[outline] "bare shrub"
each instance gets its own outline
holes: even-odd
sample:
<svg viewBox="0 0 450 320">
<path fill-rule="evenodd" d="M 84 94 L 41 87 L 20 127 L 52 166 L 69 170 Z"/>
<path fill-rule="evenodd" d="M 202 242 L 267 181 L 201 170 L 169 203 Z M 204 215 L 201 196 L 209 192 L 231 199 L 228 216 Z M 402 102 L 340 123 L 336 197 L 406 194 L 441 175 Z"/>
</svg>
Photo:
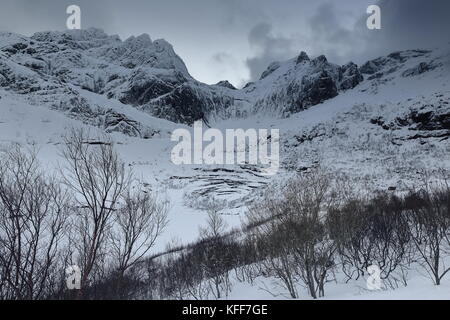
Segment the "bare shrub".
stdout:
<svg viewBox="0 0 450 320">
<path fill-rule="evenodd" d="M 409 229 L 402 216 L 403 206 L 402 199 L 385 193 L 381 193 L 373 198 L 354 198 L 342 206 L 330 208 L 327 219 L 331 237 L 336 243 L 344 274 L 350 279 L 356 279 L 365 275 L 369 266 L 376 265 L 380 268 L 382 279 L 387 279 L 396 271 L 404 272 L 411 262 L 411 251 Z"/>
</svg>

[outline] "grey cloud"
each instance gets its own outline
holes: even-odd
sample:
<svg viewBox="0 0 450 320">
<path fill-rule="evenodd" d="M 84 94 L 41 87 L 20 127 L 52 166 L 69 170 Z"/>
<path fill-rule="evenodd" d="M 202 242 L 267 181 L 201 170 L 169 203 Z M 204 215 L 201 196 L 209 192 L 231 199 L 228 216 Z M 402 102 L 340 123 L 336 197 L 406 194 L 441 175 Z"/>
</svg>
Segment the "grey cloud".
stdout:
<svg viewBox="0 0 450 320">
<path fill-rule="evenodd" d="M 258 79 L 261 74 L 268 66 L 271 62 L 276 61 L 284 60 L 295 57 L 300 51 L 307 51 L 311 56 L 325 54 L 331 60 L 340 63 L 346 62 L 352 52 L 355 41 L 352 28 L 353 24 L 348 25 L 348 20 L 353 21 L 357 19 L 356 17 L 349 17 L 344 10 L 339 10 L 332 2 L 326 2 L 318 5 L 309 18 L 304 19 L 307 26 L 288 34 L 275 33 L 271 24 L 267 23 L 261 23 L 252 28 L 249 33 L 248 40 L 250 45 L 254 50 L 254 55 L 246 60 L 246 64 L 250 71 L 250 76 L 252 81 Z"/>
<path fill-rule="evenodd" d="M 450 0 L 380 0 L 383 30 L 370 32 L 366 27 L 366 7 L 377 2 L 373 0 L 342 0 L 338 1 L 322 0 L 225 0 L 131 0 L 127 1 L 117 0 L 0 0 L 0 29 L 29 35 L 37 31 L 65 29 L 65 8 L 70 4 L 79 4 L 82 9 L 82 28 L 93 26 L 101 28 L 111 34 L 119 34 L 122 38 L 147 32 L 153 38 L 166 38 L 185 61 L 192 74 L 204 82 L 215 83 L 226 75 L 234 84 L 246 77 L 257 79 L 271 62 L 291 58 L 303 50 L 311 56 L 325 54 L 332 61 L 344 63 L 351 59 L 358 63 L 382 54 L 402 49 L 434 46 L 438 43 L 450 41 Z M 218 52 L 225 52 L 234 58 L 222 56 L 222 62 L 212 57 Z"/>
<path fill-rule="evenodd" d="M 234 86 L 240 88 L 244 86 L 248 82 L 248 77 L 242 73 L 243 68 L 245 71 L 245 65 L 238 59 L 232 54 L 227 52 L 218 52 L 211 57 L 211 72 L 215 75 L 217 79 L 230 81 Z"/>
<path fill-rule="evenodd" d="M 230 54 L 226 52 L 221 52 L 214 54 L 212 57 L 213 61 L 217 63 L 234 63 L 236 62 L 234 57 Z"/>
<path fill-rule="evenodd" d="M 251 29 L 248 38 L 248 40 L 252 48 L 258 52 L 256 56 L 247 59 L 246 64 L 250 71 L 250 76 L 251 80 L 256 80 L 271 62 L 288 59 L 295 54 L 293 48 L 293 39 L 280 35 L 275 35 L 273 32 L 273 27 L 268 23 L 260 23 Z"/>
<path fill-rule="evenodd" d="M 355 39 L 351 28 L 345 27 L 346 19 L 342 19 L 344 13 L 337 8 L 334 3 L 325 3 L 318 7 L 317 11 L 308 21 L 310 28 L 309 35 L 305 37 L 307 46 L 313 55 L 326 54 L 330 60 L 341 63 L 348 58 L 355 44 Z"/>
</svg>

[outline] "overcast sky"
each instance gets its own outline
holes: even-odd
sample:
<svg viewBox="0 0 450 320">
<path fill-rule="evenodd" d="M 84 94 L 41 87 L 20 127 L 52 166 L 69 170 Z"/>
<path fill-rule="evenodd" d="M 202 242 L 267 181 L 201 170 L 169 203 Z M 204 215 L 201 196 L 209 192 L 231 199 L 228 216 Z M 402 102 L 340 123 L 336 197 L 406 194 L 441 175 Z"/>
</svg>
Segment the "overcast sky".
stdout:
<svg viewBox="0 0 450 320">
<path fill-rule="evenodd" d="M 0 0 L 0 30 L 29 35 L 37 31 L 52 30 L 64 30 L 67 16 L 65 12 L 68 5 L 77 3 L 82 9 L 82 28 L 97 27 L 110 34 L 118 34 L 122 39 L 147 32 L 152 39 L 163 38 L 170 42 L 186 64 L 191 74 L 200 81 L 214 83 L 226 79 L 238 86 L 252 79 L 256 79 L 272 61 L 292 58 L 302 50 L 313 56 L 325 53 L 331 62 L 343 63 L 353 60 L 358 63 L 393 50 L 422 47 L 450 41 L 450 0 L 338 0 L 94 0 Z M 366 10 L 369 5 L 379 3 L 382 9 L 382 31 L 369 31 L 366 27 Z"/>
</svg>

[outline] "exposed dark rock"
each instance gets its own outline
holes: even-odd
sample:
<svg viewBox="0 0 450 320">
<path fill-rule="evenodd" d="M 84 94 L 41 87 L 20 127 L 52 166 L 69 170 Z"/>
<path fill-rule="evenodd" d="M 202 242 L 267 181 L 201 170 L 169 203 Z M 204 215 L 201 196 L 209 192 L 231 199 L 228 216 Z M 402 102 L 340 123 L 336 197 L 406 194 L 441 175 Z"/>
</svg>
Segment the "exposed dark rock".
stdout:
<svg viewBox="0 0 450 320">
<path fill-rule="evenodd" d="M 264 79 L 265 78 L 269 75 L 273 73 L 275 71 L 280 67 L 280 63 L 278 62 L 274 62 L 269 65 L 269 66 L 262 74 L 260 78 L 260 80 Z"/>
<path fill-rule="evenodd" d="M 174 85 L 170 83 L 164 82 L 162 79 L 154 78 L 150 80 L 141 84 L 130 84 L 129 89 L 123 93 L 123 96 L 119 99 L 123 104 L 141 105 L 145 104 L 151 100 L 168 93 L 174 89 Z"/>
<path fill-rule="evenodd" d="M 170 94 L 164 96 L 148 105 L 151 111 L 155 116 L 167 119 L 171 121 L 179 122 L 187 124 L 193 124 L 195 121 L 203 119 L 205 115 L 204 110 L 208 102 L 203 100 L 202 98 L 198 96 L 196 91 L 191 86 L 183 85 L 173 90 Z"/>
<path fill-rule="evenodd" d="M 0 56 L 0 85 L 19 94 L 39 93 L 32 96 L 44 103 L 49 102 L 57 109 L 73 114 L 80 113 L 79 118 L 83 121 L 102 115 L 106 123 L 96 123 L 100 127 L 104 126 L 113 128 L 131 135 L 143 134 L 141 129 L 122 115 L 97 111 L 97 106 L 92 106 L 79 99 L 78 90 L 82 88 L 136 107 L 158 117 L 181 123 L 190 124 L 197 120 L 207 120 L 209 116 L 225 117 L 237 114 L 240 110 L 244 114 L 264 108 L 279 115 L 287 116 L 336 97 L 340 91 L 353 89 L 364 79 L 362 73 L 368 74 L 368 79 L 380 79 L 400 69 L 412 58 L 422 57 L 427 58 L 429 51 L 415 50 L 398 52 L 369 61 L 360 68 L 351 62 L 343 66 L 332 64 L 322 55 L 311 60 L 305 52 L 301 52 L 297 58 L 284 62 L 273 62 L 261 76 L 262 81 L 249 82 L 241 92 L 226 80 L 211 86 L 198 82 L 190 76 L 182 60 L 178 57 L 170 44 L 163 40 L 153 40 L 146 34 L 121 41 L 117 36 L 109 36 L 97 29 L 57 32 L 38 32 L 30 38 L 7 34 L 8 40 Z M 416 130 L 427 130 L 434 126 L 448 128 L 448 120 L 445 114 L 435 113 L 428 120 L 425 113 L 416 118 L 412 115 L 406 118 L 398 119 L 397 123 L 385 123 L 383 119 L 376 119 L 372 122 L 388 130 L 403 123 L 413 123 Z M 415 67 L 403 72 L 403 76 L 414 76 L 431 70 L 439 64 L 421 62 Z M 69 102 L 75 97 L 74 103 Z"/>
<path fill-rule="evenodd" d="M 364 79 L 359 70 L 357 65 L 352 62 L 349 63 L 341 67 L 341 73 L 339 81 L 339 89 L 342 90 L 347 90 L 352 89 L 355 87 L 364 80 Z"/>
<path fill-rule="evenodd" d="M 26 49 L 29 46 L 25 43 L 18 43 L 11 46 L 13 47 L 13 48 L 19 51 Z"/>
<path fill-rule="evenodd" d="M 317 67 L 318 66 L 322 66 L 324 64 L 328 63 L 328 62 L 327 58 L 323 55 L 321 55 L 317 57 L 311 61 L 313 65 Z"/>
<path fill-rule="evenodd" d="M 306 52 L 302 51 L 298 57 L 297 56 L 296 64 L 304 63 L 305 62 L 310 61 L 310 59 Z"/>
<path fill-rule="evenodd" d="M 230 81 L 224 80 L 219 82 L 215 85 L 219 86 L 234 90 L 238 90 L 229 82 Z"/>
<path fill-rule="evenodd" d="M 275 79 L 273 89 L 269 91 L 265 97 L 257 101 L 255 108 L 266 108 L 271 105 L 272 110 L 277 108 L 284 117 L 301 111 L 335 97 L 338 95 L 338 91 L 352 88 L 362 81 L 362 77 L 355 64 L 349 64 L 343 67 L 328 62 L 325 56 L 320 56 L 310 61 L 306 54 L 305 52 L 298 57 L 294 68 L 288 69 L 285 74 L 279 76 Z M 274 68 L 268 68 L 269 71 Z M 258 83 L 254 85 L 257 87 Z"/>
<path fill-rule="evenodd" d="M 254 85 L 254 82 L 249 82 L 242 88 L 245 89 L 251 86 L 252 85 Z"/>
<path fill-rule="evenodd" d="M 326 136 L 326 130 L 327 129 L 320 125 L 315 127 L 310 131 L 306 133 L 305 132 L 300 135 L 295 135 L 294 138 L 296 139 L 296 143 L 295 147 L 306 142 L 310 142 L 314 140 L 315 139 Z"/>
<path fill-rule="evenodd" d="M 430 132 L 426 133 L 416 134 L 407 138 L 409 140 L 425 139 L 434 138 L 444 138 L 441 140 L 445 140 L 449 138 L 450 136 L 450 131 L 442 131 L 438 132 Z"/>
<path fill-rule="evenodd" d="M 303 107 L 315 105 L 337 96 L 338 92 L 336 84 L 331 76 L 326 71 L 322 71 L 318 76 L 310 77 L 306 77 L 302 80 L 303 88 L 301 103 Z"/>
<path fill-rule="evenodd" d="M 379 64 L 377 60 L 367 61 L 364 65 L 361 66 L 360 71 L 361 73 L 366 74 L 372 75 L 376 73 L 380 68 Z"/>
<path fill-rule="evenodd" d="M 402 76 L 405 77 L 407 77 L 416 76 L 432 70 L 436 68 L 438 66 L 431 63 L 421 62 L 420 64 L 415 67 L 414 67 L 403 72 Z"/>
<path fill-rule="evenodd" d="M 396 123 L 400 126 L 412 126 L 413 129 L 418 130 L 427 131 L 446 130 L 450 130 L 450 110 L 443 108 L 436 108 L 436 106 L 424 106 L 423 109 L 417 110 L 411 110 L 411 112 L 405 116 L 396 118 Z"/>
<path fill-rule="evenodd" d="M 428 138 L 444 138 L 446 139 L 450 137 L 450 110 L 449 106 L 443 98 L 435 103 L 422 105 L 422 101 L 413 105 L 408 113 L 398 116 L 393 120 L 388 122 L 381 117 L 371 119 L 372 124 L 380 125 L 384 130 L 395 130 L 403 128 L 406 128 L 410 131 L 415 133 L 400 139 L 401 140 L 430 139 Z"/>
<path fill-rule="evenodd" d="M 389 130 L 393 127 L 385 123 L 382 117 L 376 117 L 378 118 L 371 119 L 370 122 L 372 124 L 377 125 L 381 127 L 385 130 Z"/>
<path fill-rule="evenodd" d="M 381 57 L 367 62 L 361 66 L 360 71 L 363 74 L 373 75 L 368 80 L 379 78 L 392 73 L 396 71 L 401 67 L 410 59 L 420 57 L 426 55 L 431 51 L 419 50 L 408 50 L 406 51 L 395 52 L 385 57 Z"/>
<path fill-rule="evenodd" d="M 138 122 L 127 118 L 125 115 L 116 112 L 110 109 L 105 115 L 104 128 L 106 132 L 120 132 L 130 136 L 136 137 L 140 137 L 141 135 Z"/>
</svg>

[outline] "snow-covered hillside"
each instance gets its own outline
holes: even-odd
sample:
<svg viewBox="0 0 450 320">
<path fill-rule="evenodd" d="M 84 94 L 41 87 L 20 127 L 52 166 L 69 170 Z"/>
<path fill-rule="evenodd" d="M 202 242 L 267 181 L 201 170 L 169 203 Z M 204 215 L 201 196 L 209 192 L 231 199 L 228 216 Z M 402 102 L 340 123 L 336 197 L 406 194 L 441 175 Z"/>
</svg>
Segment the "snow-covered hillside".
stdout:
<svg viewBox="0 0 450 320">
<path fill-rule="evenodd" d="M 226 81 L 208 86 L 192 78 L 182 60 L 165 40 L 151 40 L 147 34 L 121 41 L 117 36 L 109 36 L 96 28 L 82 31 L 40 32 L 30 37 L 0 32 L 0 140 L 3 146 L 15 142 L 40 149 L 39 155 L 51 171 L 58 166 L 60 148 L 64 134 L 72 127 L 85 126 L 110 133 L 121 156 L 129 167 L 155 190 L 165 194 L 171 203 L 168 228 L 158 242 L 155 252 L 164 250 L 166 244 L 174 239 L 182 244 L 194 241 L 205 220 L 205 205 L 211 200 L 218 204 L 230 227 L 239 227 L 247 205 L 271 182 L 320 165 L 352 176 L 366 179 L 374 189 L 403 191 L 415 181 L 420 170 L 450 169 L 450 46 L 446 45 L 440 48 L 399 52 L 370 61 L 360 67 L 352 63 L 340 66 L 331 63 L 323 56 L 310 59 L 304 52 L 290 61 L 272 63 L 257 81 L 237 90 Z M 258 166 L 176 166 L 171 161 L 171 151 L 175 143 L 170 140 L 171 133 L 177 128 L 188 128 L 194 121 L 201 120 L 218 129 L 249 128 L 280 129 L 281 169 L 278 175 L 271 177 L 261 175 Z M 354 293 L 346 294 L 338 286 L 332 290 L 331 298 L 355 298 Z M 236 290 L 235 298 L 259 297 L 256 291 Z M 422 291 L 401 289 L 405 294 L 400 293 L 394 297 L 416 298 Z M 387 297 L 380 293 L 369 298 Z"/>
</svg>

